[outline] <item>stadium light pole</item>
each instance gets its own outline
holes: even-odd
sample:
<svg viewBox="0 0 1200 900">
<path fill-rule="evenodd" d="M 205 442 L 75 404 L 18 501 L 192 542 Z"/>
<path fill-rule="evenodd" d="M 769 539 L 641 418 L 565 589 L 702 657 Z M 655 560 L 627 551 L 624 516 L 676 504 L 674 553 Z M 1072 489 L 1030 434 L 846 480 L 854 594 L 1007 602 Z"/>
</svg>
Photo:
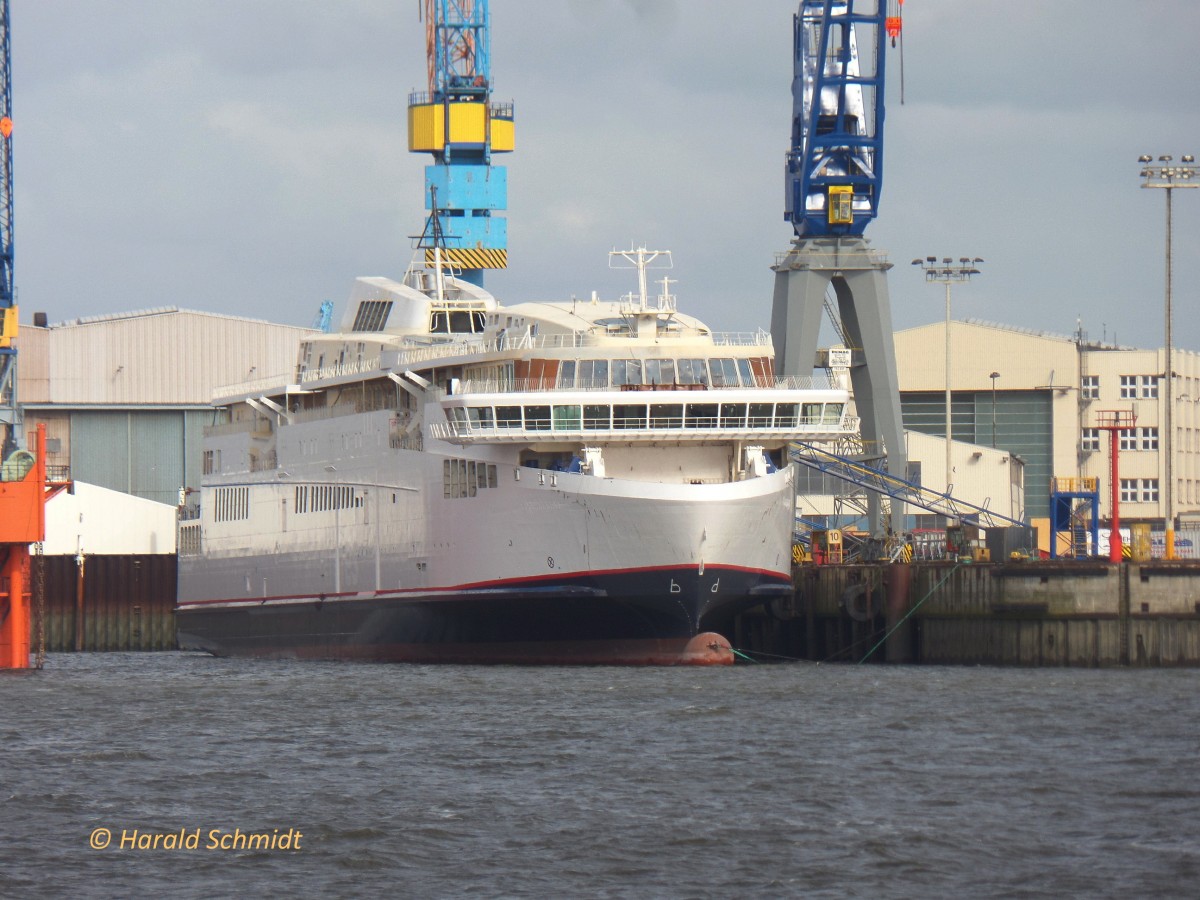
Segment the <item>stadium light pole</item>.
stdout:
<svg viewBox="0 0 1200 900">
<path fill-rule="evenodd" d="M 1193 154 L 1184 154 L 1177 166 L 1170 155 L 1159 155 L 1157 165 L 1150 155 L 1142 155 L 1138 160 L 1143 166 L 1140 175 L 1143 180 L 1140 187 L 1164 189 L 1166 198 L 1165 295 L 1164 412 L 1162 419 L 1164 434 L 1163 498 L 1165 526 L 1164 543 L 1164 555 L 1166 559 L 1175 559 L 1174 504 L 1174 441 L 1173 406 L 1174 402 L 1172 328 L 1172 197 L 1174 188 L 1195 188 L 1200 186 L 1196 180 L 1197 170 Z"/>
<path fill-rule="evenodd" d="M 969 281 L 971 276 L 980 273 L 978 266 L 984 259 L 960 257 L 957 264 L 949 256 L 940 260 L 930 255 L 923 259 L 913 259 L 912 265 L 921 267 L 928 282 L 941 283 L 945 285 L 945 465 L 946 494 L 950 494 L 952 486 L 952 431 L 951 350 L 950 328 L 951 318 L 951 283 Z"/>
</svg>

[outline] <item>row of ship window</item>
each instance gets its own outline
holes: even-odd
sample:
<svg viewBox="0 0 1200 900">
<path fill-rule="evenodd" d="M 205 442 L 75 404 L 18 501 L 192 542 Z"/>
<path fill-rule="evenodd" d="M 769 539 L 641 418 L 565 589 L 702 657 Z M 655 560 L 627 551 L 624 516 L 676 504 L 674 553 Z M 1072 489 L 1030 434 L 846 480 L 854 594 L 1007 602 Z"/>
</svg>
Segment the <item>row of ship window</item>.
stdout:
<svg viewBox="0 0 1200 900">
<path fill-rule="evenodd" d="M 452 407 L 446 410 L 451 423 L 462 429 L 507 429 L 536 431 L 616 430 L 698 428 L 767 429 L 795 428 L 801 426 L 836 426 L 841 422 L 844 403 L 642 403 L 638 404 L 584 404 Z"/>
<path fill-rule="evenodd" d="M 296 485 L 293 510 L 297 513 L 305 513 L 358 508 L 362 507 L 364 498 L 355 488 L 345 485 Z M 248 487 L 218 487 L 214 494 L 214 518 L 216 522 L 247 520 L 250 512 Z"/>
<path fill-rule="evenodd" d="M 295 488 L 294 511 L 299 514 L 344 509 L 360 508 L 363 504 L 363 497 L 355 488 L 345 485 L 299 485 Z"/>
<path fill-rule="evenodd" d="M 699 385 L 717 387 L 760 387 L 760 379 L 756 379 L 749 359 L 717 358 L 685 358 L 681 359 L 669 359 L 563 360 L 558 367 L 557 386 L 568 388 L 593 388 L 620 387 L 628 385 Z"/>
<path fill-rule="evenodd" d="M 443 486 L 445 499 L 456 499 L 476 496 L 479 490 L 498 487 L 498 474 L 496 465 L 472 460 L 456 459 L 444 459 L 443 464 Z"/>
</svg>

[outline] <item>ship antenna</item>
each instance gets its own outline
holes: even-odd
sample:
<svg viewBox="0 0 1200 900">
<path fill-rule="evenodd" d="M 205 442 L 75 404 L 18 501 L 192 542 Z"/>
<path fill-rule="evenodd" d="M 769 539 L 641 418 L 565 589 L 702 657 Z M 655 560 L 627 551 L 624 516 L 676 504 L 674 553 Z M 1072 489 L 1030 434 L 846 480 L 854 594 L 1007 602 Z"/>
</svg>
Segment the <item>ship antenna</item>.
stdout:
<svg viewBox="0 0 1200 900">
<path fill-rule="evenodd" d="M 444 266 L 448 264 L 444 255 L 445 247 L 445 236 L 440 219 L 440 213 L 437 202 L 437 186 L 430 185 L 430 215 L 426 221 L 422 233 L 417 240 L 417 249 L 425 251 L 425 262 L 429 263 L 430 251 L 432 251 L 432 262 L 435 278 L 436 299 L 438 303 L 445 303 Z"/>
</svg>

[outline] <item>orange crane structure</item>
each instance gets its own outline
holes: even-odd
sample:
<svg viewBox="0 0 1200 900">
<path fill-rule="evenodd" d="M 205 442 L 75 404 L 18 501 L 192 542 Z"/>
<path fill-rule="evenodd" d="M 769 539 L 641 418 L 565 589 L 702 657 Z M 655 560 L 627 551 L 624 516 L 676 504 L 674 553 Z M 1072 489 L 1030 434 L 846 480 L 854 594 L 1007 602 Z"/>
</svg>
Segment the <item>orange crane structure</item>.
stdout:
<svg viewBox="0 0 1200 900">
<path fill-rule="evenodd" d="M 30 546 L 40 544 L 45 538 L 45 509 L 48 498 L 67 487 L 67 483 L 51 483 L 47 481 L 45 425 L 39 423 L 34 441 L 36 451 L 16 450 L 0 465 L 0 670 L 29 669 L 31 657 L 32 591 Z M 40 666 L 41 651 L 39 647 L 37 662 Z"/>
</svg>

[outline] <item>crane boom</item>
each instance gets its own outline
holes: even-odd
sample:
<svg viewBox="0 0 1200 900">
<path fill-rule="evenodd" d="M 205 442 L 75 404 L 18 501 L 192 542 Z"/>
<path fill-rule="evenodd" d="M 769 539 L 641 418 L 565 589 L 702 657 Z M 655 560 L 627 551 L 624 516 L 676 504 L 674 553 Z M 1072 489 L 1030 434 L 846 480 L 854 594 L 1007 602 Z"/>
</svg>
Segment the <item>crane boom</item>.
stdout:
<svg viewBox="0 0 1200 900">
<path fill-rule="evenodd" d="M 900 32 L 898 0 L 803 0 L 794 19 L 794 62 L 792 143 L 786 158 L 785 216 L 792 224 L 797 236 L 860 235 L 877 213 L 882 184 L 885 52 L 886 41 Z"/>
</svg>

